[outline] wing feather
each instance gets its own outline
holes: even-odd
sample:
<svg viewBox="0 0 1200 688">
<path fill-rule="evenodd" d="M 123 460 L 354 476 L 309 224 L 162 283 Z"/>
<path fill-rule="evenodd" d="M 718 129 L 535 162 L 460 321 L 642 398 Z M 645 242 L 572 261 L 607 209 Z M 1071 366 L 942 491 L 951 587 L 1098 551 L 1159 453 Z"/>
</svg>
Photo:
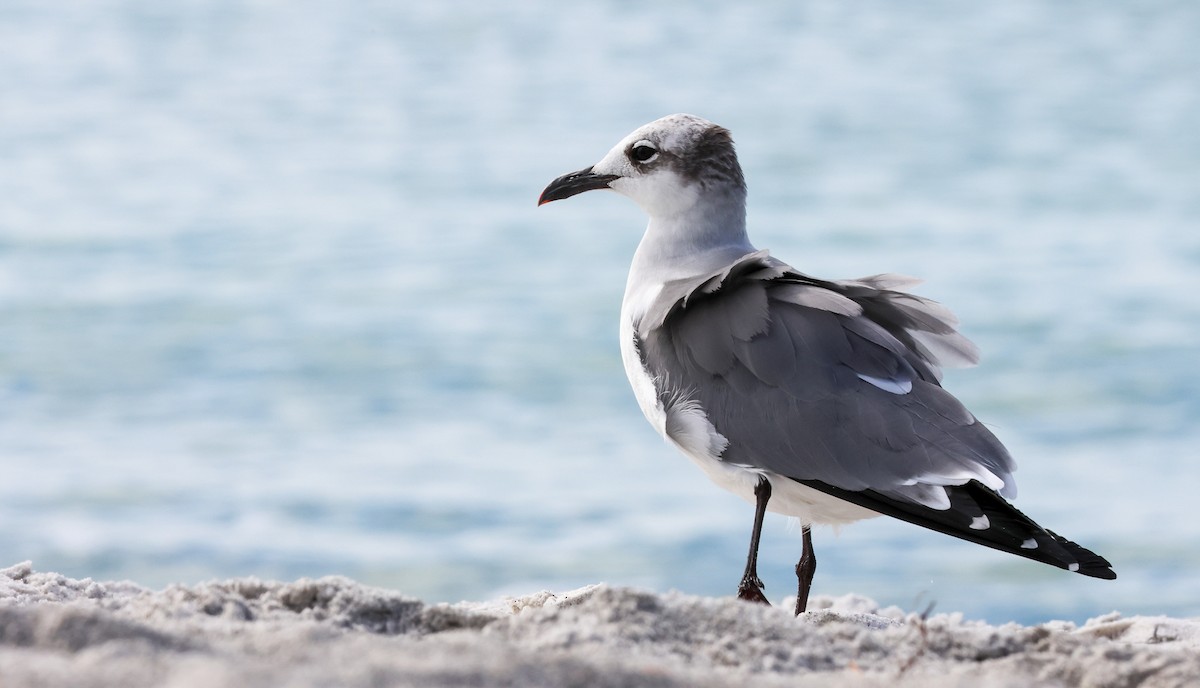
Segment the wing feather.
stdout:
<svg viewBox="0 0 1200 688">
<path fill-rule="evenodd" d="M 721 459 L 800 479 L 820 481 L 847 490 L 873 489 L 939 508 L 946 505 L 943 487 L 974 479 L 1010 495 L 1014 465 L 1003 445 L 937 382 L 939 359 L 914 342 L 913 332 L 955 337 L 953 316 L 938 304 L 875 286 L 900 283 L 896 278 L 875 277 L 846 283 L 825 282 L 804 276 L 760 251 L 746 256 L 713 273 L 667 283 L 636 328 L 645 366 L 653 378 L 680 386 L 660 391 L 664 406 L 676 398 L 697 402 L 717 431 L 731 441 Z"/>
</svg>

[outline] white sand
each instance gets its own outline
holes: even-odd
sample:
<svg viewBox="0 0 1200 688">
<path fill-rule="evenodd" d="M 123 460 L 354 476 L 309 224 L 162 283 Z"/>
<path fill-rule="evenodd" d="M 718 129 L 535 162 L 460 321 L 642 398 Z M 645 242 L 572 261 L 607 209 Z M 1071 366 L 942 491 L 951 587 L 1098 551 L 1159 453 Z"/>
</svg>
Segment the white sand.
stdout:
<svg viewBox="0 0 1200 688">
<path fill-rule="evenodd" d="M 173 687 L 258 686 L 787 686 L 1155 686 L 1200 685 L 1200 620 L 1105 615 L 1081 626 L 1058 621 L 1033 627 L 988 625 L 941 613 L 925 619 L 854 596 L 813 599 L 816 610 L 796 619 L 784 609 L 675 594 L 661 595 L 600 585 L 563 594 L 541 593 L 496 603 L 428 605 L 400 594 L 336 577 L 285 583 L 240 579 L 153 591 L 128 582 L 101 583 L 34 571 L 28 562 L 0 570 L 0 686 L 169 686 Z"/>
</svg>

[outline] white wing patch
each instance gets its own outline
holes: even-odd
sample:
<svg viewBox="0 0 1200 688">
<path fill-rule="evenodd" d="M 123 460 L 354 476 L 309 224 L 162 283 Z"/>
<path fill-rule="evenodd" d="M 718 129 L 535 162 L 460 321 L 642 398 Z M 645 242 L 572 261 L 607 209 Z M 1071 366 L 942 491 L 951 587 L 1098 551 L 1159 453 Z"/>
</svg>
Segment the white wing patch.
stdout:
<svg viewBox="0 0 1200 688">
<path fill-rule="evenodd" d="M 908 394 L 912 389 L 912 380 L 902 380 L 884 379 L 860 373 L 856 376 L 878 388 L 891 393 L 899 395 Z"/>
<path fill-rule="evenodd" d="M 950 509 L 951 504 L 944 486 L 935 484 L 912 481 L 896 491 L 911 500 L 930 508 L 942 511 Z"/>
</svg>

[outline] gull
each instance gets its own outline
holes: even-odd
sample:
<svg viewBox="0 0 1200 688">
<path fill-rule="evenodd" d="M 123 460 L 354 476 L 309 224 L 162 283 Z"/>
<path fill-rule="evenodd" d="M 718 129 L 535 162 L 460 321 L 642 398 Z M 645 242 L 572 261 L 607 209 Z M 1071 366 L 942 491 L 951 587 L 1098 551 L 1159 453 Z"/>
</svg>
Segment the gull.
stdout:
<svg viewBox="0 0 1200 688">
<path fill-rule="evenodd" d="M 765 510 L 800 519 L 802 540 L 795 614 L 805 611 L 816 565 L 810 534 L 813 524 L 842 525 L 881 514 L 1090 577 L 1115 579 L 1108 560 L 1046 529 L 1013 507 L 1015 462 L 1000 441 L 941 385 L 941 368 L 976 364 L 978 349 L 955 329 L 958 320 L 942 304 L 906 292 L 917 279 L 888 274 L 843 281 L 808 276 L 751 244 L 746 232 L 746 186 L 729 130 L 694 115 L 676 114 L 646 124 L 625 137 L 594 166 L 558 177 L 541 194 L 538 205 L 602 188 L 631 197 L 651 218 L 632 261 L 621 310 L 620 349 L 624 367 L 640 407 L 650 424 L 718 484 L 756 505 L 749 551 L 737 593 L 742 600 L 767 603 L 757 571 L 759 542 Z"/>
</svg>

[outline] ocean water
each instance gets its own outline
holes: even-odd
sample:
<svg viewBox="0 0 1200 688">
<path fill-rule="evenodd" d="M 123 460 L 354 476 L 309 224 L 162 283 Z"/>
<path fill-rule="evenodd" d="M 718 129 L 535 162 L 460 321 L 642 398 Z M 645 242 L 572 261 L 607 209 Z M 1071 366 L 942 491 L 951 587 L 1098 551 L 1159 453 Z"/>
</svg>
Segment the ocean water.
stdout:
<svg viewBox="0 0 1200 688">
<path fill-rule="evenodd" d="M 994 622 L 1084 618 L 1106 612 L 1199 615 L 1200 523 L 1190 510 L 1200 478 L 1200 116 L 1200 6 L 1186 2 L 835 2 L 695 3 L 687 8 L 629 2 L 381 3 L 96 0 L 74 4 L 0 0 L 0 565 L 32 558 L 37 569 L 158 586 L 232 576 L 283 578 L 342 574 L 437 602 L 576 587 L 597 581 L 711 595 L 731 595 L 740 576 L 753 509 L 710 483 L 644 423 L 621 371 L 615 333 L 625 271 L 646 219 L 626 198 L 598 193 L 535 209 L 538 192 L 554 176 L 591 164 L 632 128 L 670 112 L 696 112 L 733 130 L 750 186 L 750 231 L 757 244 L 811 274 L 835 278 L 894 271 L 927 278 L 919 292 L 947 303 L 985 354 L 981 367 L 947 373 L 946 384 L 1009 445 L 1020 465 L 1018 506 L 1041 522 L 1111 558 L 1118 581 L 1090 580 L 882 518 L 815 535 L 818 594 L 862 593 L 888 604 L 959 612 Z M 791 592 L 799 529 L 771 516 L 759 565 L 773 600 Z"/>
</svg>

